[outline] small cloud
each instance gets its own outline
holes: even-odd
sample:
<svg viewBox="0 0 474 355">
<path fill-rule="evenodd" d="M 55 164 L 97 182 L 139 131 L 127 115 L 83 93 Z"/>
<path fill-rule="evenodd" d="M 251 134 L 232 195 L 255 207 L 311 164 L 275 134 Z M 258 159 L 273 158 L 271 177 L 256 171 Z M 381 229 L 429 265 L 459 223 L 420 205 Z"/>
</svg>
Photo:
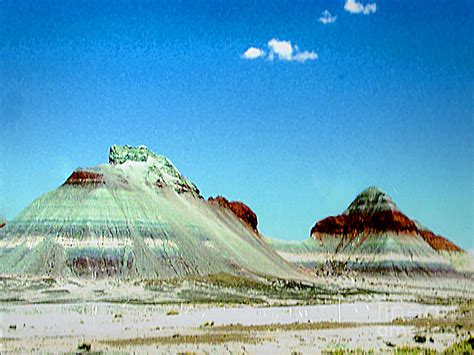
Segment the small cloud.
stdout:
<svg viewBox="0 0 474 355">
<path fill-rule="evenodd" d="M 326 11 L 323 11 L 320 18 L 319 17 L 319 22 L 321 22 L 323 24 L 330 24 L 336 22 L 337 18 L 337 16 L 332 16 L 330 12 L 328 10 L 324 10 Z"/>
<path fill-rule="evenodd" d="M 346 0 L 344 7 L 344 9 L 348 12 L 352 14 L 361 14 L 368 15 L 376 12 L 376 3 L 371 3 L 364 5 L 356 0 Z"/>
<path fill-rule="evenodd" d="M 242 54 L 242 58 L 251 60 L 254 59 L 264 56 L 265 54 L 263 50 L 259 48 L 254 47 L 250 47 Z"/>
<path fill-rule="evenodd" d="M 269 57 L 272 61 L 273 60 L 275 55 L 281 60 L 291 61 L 292 59 L 293 51 L 293 47 L 289 41 L 281 41 L 277 39 L 273 38 L 268 43 L 268 45 L 270 49 L 270 53 Z"/>
<path fill-rule="evenodd" d="M 293 60 L 295 60 L 299 62 L 304 62 L 307 60 L 314 60 L 318 59 L 317 53 L 313 51 L 306 51 L 297 53 L 293 56 Z"/>
<path fill-rule="evenodd" d="M 268 47 L 270 48 L 270 52 L 268 56 L 268 60 L 273 60 L 276 58 L 280 60 L 287 61 L 293 61 L 304 62 L 307 60 L 314 60 L 318 58 L 316 52 L 312 51 L 305 51 L 301 52 L 297 45 L 293 46 L 290 41 L 280 40 L 273 38 L 268 43 Z"/>
<path fill-rule="evenodd" d="M 300 51 L 299 47 L 293 44 L 289 41 L 274 38 L 269 40 L 267 44 L 269 49 L 268 56 L 264 50 L 256 47 L 250 47 L 240 56 L 244 59 L 251 60 L 266 56 L 271 61 L 276 59 L 284 61 L 295 61 L 303 63 L 308 60 L 314 60 L 318 59 L 318 54 L 314 51 Z"/>
</svg>

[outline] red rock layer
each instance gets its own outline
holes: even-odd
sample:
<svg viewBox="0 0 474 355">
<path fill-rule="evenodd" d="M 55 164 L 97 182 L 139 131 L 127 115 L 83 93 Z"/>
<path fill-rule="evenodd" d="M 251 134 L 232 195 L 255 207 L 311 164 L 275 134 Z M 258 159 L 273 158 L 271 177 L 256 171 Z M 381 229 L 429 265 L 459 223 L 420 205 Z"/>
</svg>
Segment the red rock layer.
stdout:
<svg viewBox="0 0 474 355">
<path fill-rule="evenodd" d="M 416 232 L 417 228 L 414 222 L 412 221 L 402 213 L 397 211 L 381 211 L 369 215 L 360 213 L 356 213 L 326 218 L 316 223 L 312 229 L 311 234 L 316 233 L 320 233 L 342 235 L 355 235 L 362 232 L 383 232 L 387 231 L 402 232 L 410 234 Z"/>
<path fill-rule="evenodd" d="M 102 174 L 97 173 L 88 171 L 77 170 L 75 171 L 74 171 L 70 177 L 66 180 L 65 185 L 94 185 L 105 184 L 104 178 Z"/>
<path fill-rule="evenodd" d="M 410 219 L 400 211 L 388 211 L 380 211 L 370 214 L 354 213 L 328 217 L 322 220 L 317 222 L 311 230 L 311 235 L 317 237 L 322 234 L 353 237 L 361 233 L 367 234 L 370 233 L 377 233 L 390 232 L 407 234 L 412 235 L 421 235 L 434 250 L 463 251 L 444 237 L 436 235 L 432 232 L 419 229 L 414 221 Z"/>
<path fill-rule="evenodd" d="M 209 203 L 221 206 L 226 208 L 230 210 L 238 217 L 249 226 L 256 232 L 259 233 L 257 228 L 258 222 L 256 214 L 249 207 L 243 203 L 239 201 L 228 201 L 224 196 L 218 196 L 215 198 L 210 197 L 208 200 Z"/>
<path fill-rule="evenodd" d="M 447 239 L 441 236 L 437 235 L 430 231 L 420 230 L 420 233 L 424 239 L 433 249 L 438 250 L 445 250 L 450 251 L 463 252 L 463 250 L 453 243 Z"/>
</svg>

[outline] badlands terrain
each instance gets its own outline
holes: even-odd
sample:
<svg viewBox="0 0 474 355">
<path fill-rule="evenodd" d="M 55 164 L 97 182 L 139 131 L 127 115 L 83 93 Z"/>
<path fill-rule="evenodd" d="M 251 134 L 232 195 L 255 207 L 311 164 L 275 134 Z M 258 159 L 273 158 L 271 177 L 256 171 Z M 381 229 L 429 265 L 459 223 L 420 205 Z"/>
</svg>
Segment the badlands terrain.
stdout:
<svg viewBox="0 0 474 355">
<path fill-rule="evenodd" d="M 0 352 L 85 352 L 96 351 L 160 353 L 349 353 L 455 353 L 472 351 L 474 315 L 474 270 L 472 256 L 445 238 L 405 215 L 385 192 L 374 187 L 363 190 L 342 214 L 317 221 L 303 242 L 285 242 L 262 235 L 258 230 L 258 218 L 248 205 L 219 196 L 205 200 L 196 185 L 185 178 L 167 158 L 156 154 L 145 147 L 114 146 L 110 148 L 109 163 L 90 168 L 75 170 L 63 185 L 37 199 L 14 219 L 0 224 Z"/>
</svg>

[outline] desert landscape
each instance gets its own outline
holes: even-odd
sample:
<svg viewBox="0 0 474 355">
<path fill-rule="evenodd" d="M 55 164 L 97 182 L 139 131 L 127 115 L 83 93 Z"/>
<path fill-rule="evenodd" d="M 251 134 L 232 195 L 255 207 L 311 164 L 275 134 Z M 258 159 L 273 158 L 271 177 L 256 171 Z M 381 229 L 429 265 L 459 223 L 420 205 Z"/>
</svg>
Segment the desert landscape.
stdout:
<svg viewBox="0 0 474 355">
<path fill-rule="evenodd" d="M 147 147 L 111 146 L 108 163 L 94 168 L 75 170 L 61 187 L 40 197 L 1 229 L 0 247 L 2 352 L 73 352 L 248 353 L 414 353 L 471 351 L 473 343 L 474 299 L 473 258 L 444 237 L 435 234 L 403 214 L 387 194 L 374 186 L 364 190 L 342 215 L 328 218 L 316 223 L 307 241 L 285 242 L 259 234 L 257 215 L 243 202 L 232 202 L 221 196 L 204 200 L 196 185 L 186 179 L 169 160 L 150 151 Z"/>
<path fill-rule="evenodd" d="M 238 355 L 361 354 L 474 354 L 474 17 L 472 1 L 290 0 L 121 0 L 117 1 L 37 0 L 0 0 L 0 354 L 234 354 Z"/>
</svg>

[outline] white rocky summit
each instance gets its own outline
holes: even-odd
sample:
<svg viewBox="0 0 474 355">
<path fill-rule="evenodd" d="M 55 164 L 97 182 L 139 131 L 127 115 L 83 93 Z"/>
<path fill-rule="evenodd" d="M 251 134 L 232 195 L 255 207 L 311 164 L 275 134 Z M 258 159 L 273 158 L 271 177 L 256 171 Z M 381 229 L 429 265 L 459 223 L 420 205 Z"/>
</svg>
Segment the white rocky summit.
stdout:
<svg viewBox="0 0 474 355">
<path fill-rule="evenodd" d="M 112 145 L 109 151 L 109 164 L 124 170 L 132 170 L 140 175 L 139 178 L 144 179 L 146 183 L 154 185 L 158 187 L 170 187 L 179 193 L 188 192 L 200 198 L 200 192 L 196 185 L 184 177 L 172 163 L 169 159 L 164 156 L 158 155 L 151 151 L 144 145 L 134 147 L 127 145 L 122 146 L 118 145 Z"/>
</svg>

